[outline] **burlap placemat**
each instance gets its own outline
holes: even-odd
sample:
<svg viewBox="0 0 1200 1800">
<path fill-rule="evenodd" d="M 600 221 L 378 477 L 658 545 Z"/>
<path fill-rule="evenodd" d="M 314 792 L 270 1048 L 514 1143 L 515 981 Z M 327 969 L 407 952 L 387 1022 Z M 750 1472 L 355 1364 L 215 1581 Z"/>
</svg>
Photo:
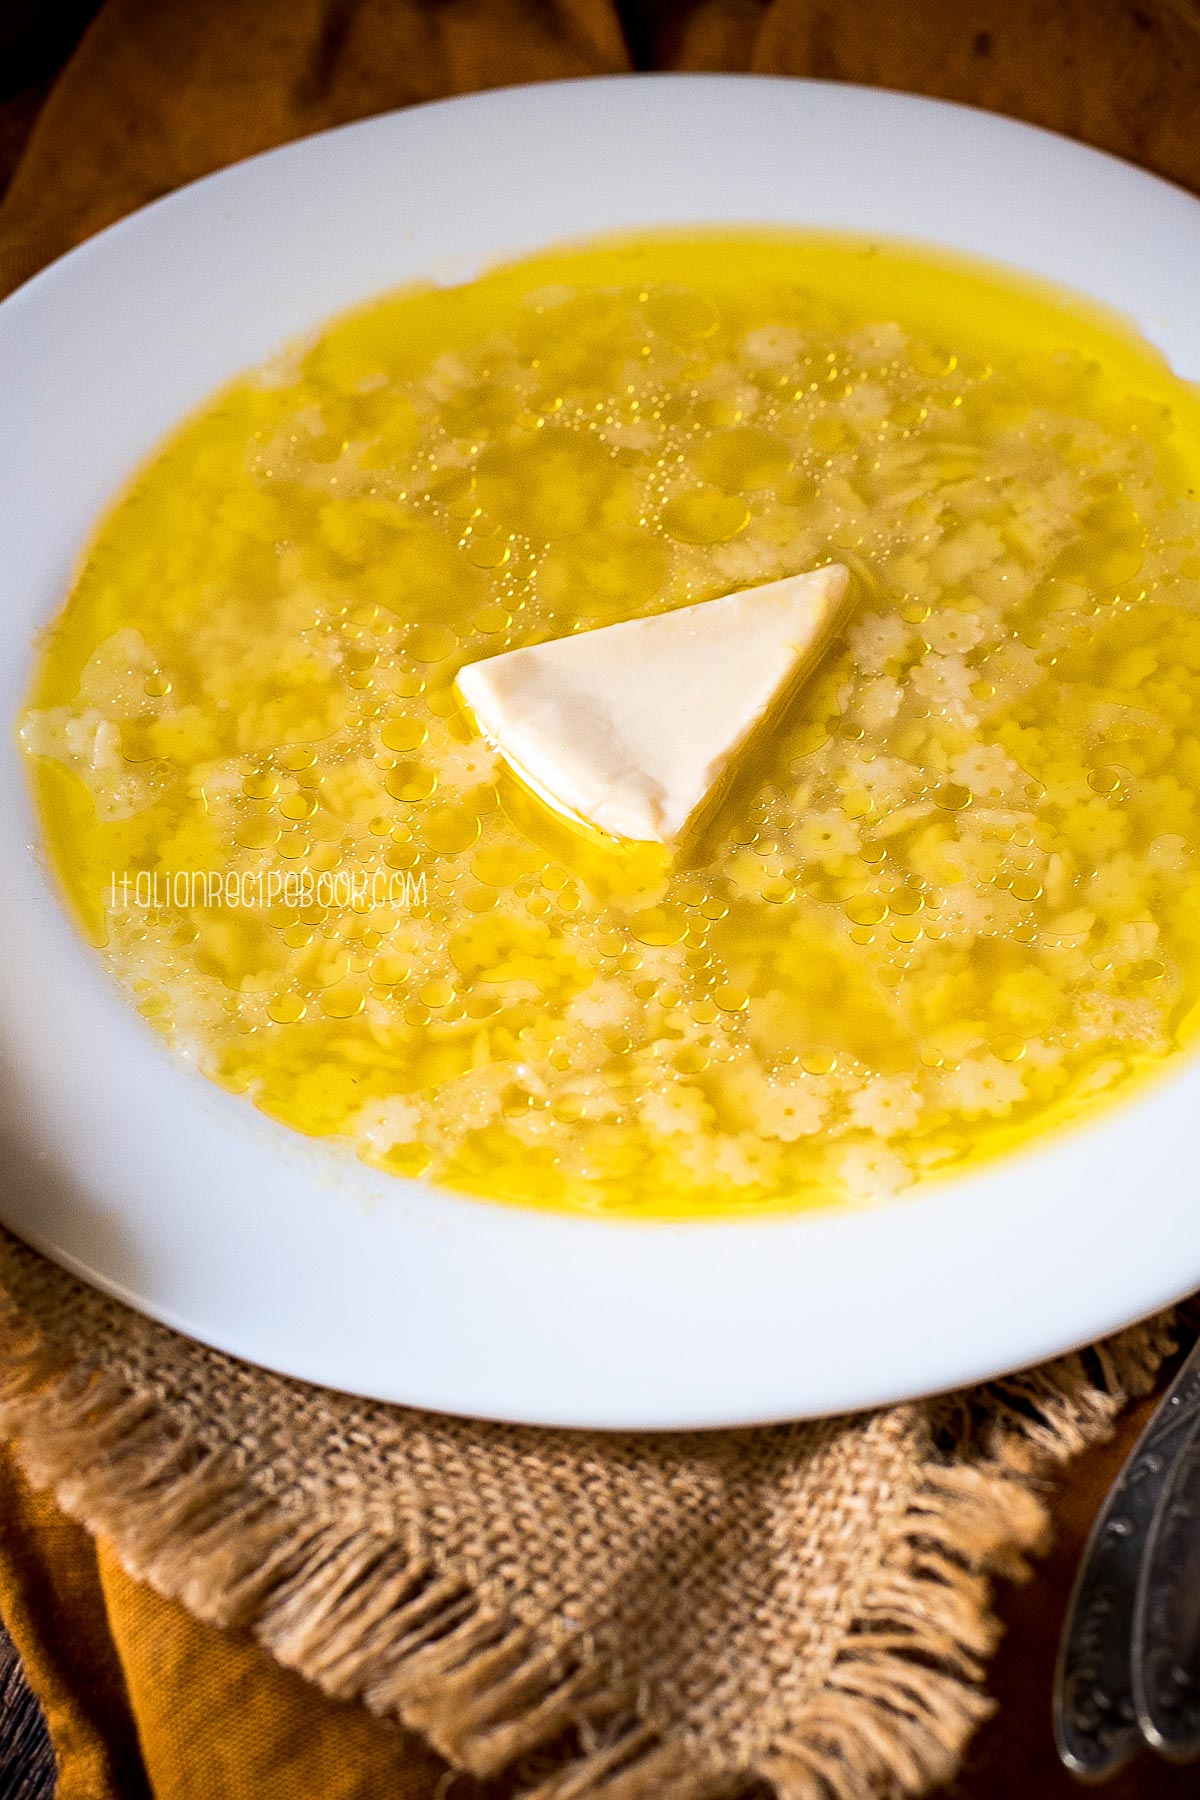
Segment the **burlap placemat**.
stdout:
<svg viewBox="0 0 1200 1800">
<path fill-rule="evenodd" d="M 970 1731 L 988 1708 L 980 1681 L 995 1638 L 988 1579 L 1017 1573 L 1046 1535 L 1045 1483 L 1054 1466 L 1106 1433 L 1125 1398 L 1147 1389 L 1170 1341 L 1167 1320 L 1137 1328 L 1101 1347 L 973 1393 L 854 1419 L 736 1433 L 605 1437 L 474 1424 L 353 1400 L 245 1367 L 130 1314 L 8 1238 L 0 1241 L 0 1429 L 19 1441 L 28 1470 L 75 1516 L 110 1539 L 131 1571 L 213 1623 L 248 1627 L 274 1655 L 333 1694 L 358 1699 L 424 1733 L 453 1765 L 544 1800 L 714 1800 L 765 1785 L 787 1800 L 867 1800 L 910 1794 L 952 1775 Z M 93 27 L 44 112 L 0 216 L 0 290 L 132 205 L 240 154 L 360 113 L 467 87 L 628 67 L 627 37 L 609 0 L 396 0 L 212 0 L 186 8 L 113 0 Z M 990 102 L 1128 152 L 1196 185 L 1200 44 L 1191 0 L 1129 8 L 1115 0 L 977 0 L 903 8 L 873 0 L 834 10 L 800 0 L 702 0 L 646 6 L 624 21 L 647 55 L 673 64 L 845 75 Z"/>
<path fill-rule="evenodd" d="M 979 1683 L 995 1638 L 987 1576 L 1016 1574 L 1046 1533 L 1041 1477 L 1107 1429 L 1124 1397 L 1146 1388 L 1170 1341 L 1165 1323 L 1138 1328 L 1096 1350 L 967 1395 L 851 1419 L 733 1433 L 606 1436 L 486 1425 L 362 1402 L 265 1373 L 189 1343 L 126 1311 L 10 1240 L 0 1246 L 0 1282 L 11 1303 L 0 1332 L 0 1429 L 18 1439 L 31 1478 L 53 1486 L 64 1509 L 111 1539 L 130 1571 L 216 1624 L 249 1627 L 273 1654 L 338 1697 L 356 1698 L 422 1732 L 451 1763 L 486 1778 L 518 1765 L 516 1788 L 541 1800 L 717 1800 L 761 1779 L 790 1800 L 856 1800 L 911 1793 L 952 1774 L 970 1731 L 989 1709 Z"/>
</svg>

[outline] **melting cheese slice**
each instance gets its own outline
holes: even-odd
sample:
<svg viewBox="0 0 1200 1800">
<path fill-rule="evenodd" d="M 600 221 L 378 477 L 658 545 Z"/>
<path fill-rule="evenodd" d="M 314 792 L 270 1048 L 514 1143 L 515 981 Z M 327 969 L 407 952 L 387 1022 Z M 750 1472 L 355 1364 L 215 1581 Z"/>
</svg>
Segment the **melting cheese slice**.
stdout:
<svg viewBox="0 0 1200 1800">
<path fill-rule="evenodd" d="M 554 809 L 616 838 L 669 843 L 679 836 L 764 715 L 816 659 L 829 634 L 850 581 L 846 567 L 833 565 L 652 617 L 632 620 L 520 649 L 463 667 L 456 683 L 478 725 L 516 775 Z"/>
</svg>

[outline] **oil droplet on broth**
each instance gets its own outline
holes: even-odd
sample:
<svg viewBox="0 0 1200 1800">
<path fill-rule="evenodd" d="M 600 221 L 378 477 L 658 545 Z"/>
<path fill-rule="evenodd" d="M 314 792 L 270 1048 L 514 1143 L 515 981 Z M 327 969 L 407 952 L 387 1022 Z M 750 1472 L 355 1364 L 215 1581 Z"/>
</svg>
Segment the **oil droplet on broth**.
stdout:
<svg viewBox="0 0 1200 1800">
<path fill-rule="evenodd" d="M 278 843 L 283 830 L 277 821 L 269 817 L 252 817 L 246 819 L 236 827 L 235 838 L 236 843 L 244 848 L 256 850 L 265 850 Z"/>
<path fill-rule="evenodd" d="M 480 569 L 491 570 L 502 568 L 511 558 L 511 546 L 497 537 L 473 537 L 465 546 L 465 553 L 469 562 Z"/>
<path fill-rule="evenodd" d="M 694 545 L 710 545 L 724 543 L 737 536 L 749 523 L 750 511 L 740 497 L 724 493 L 716 489 L 696 489 L 678 495 L 666 504 L 663 514 L 663 525 L 668 535 L 682 543 Z"/>
<path fill-rule="evenodd" d="M 702 480 L 730 493 L 771 488 L 779 482 L 791 465 L 792 454 L 787 442 L 762 428 L 744 427 L 713 434 L 702 441 L 693 456 L 694 465 Z"/>
<path fill-rule="evenodd" d="M 1179 525 L 1200 458 L 1195 401 L 1135 346 L 990 274 L 931 267 L 905 250 L 746 236 L 570 251 L 457 291 L 452 313 L 436 293 L 387 299 L 331 326 L 279 385 L 237 384 L 179 434 L 107 519 L 42 663 L 27 731 L 49 839 L 82 914 L 105 918 L 108 962 L 158 1030 L 183 1017 L 212 1074 L 303 1131 L 352 1137 L 374 1163 L 505 1198 L 618 1210 L 704 1212 L 836 1198 L 862 1173 L 958 1166 L 1061 1114 L 1097 1060 L 1133 1076 L 1171 1051 L 1200 992 L 1200 954 L 1183 922 L 1195 913 L 1200 773 L 1181 746 L 1200 739 L 1192 613 L 1171 597 L 1200 575 L 1200 525 Z M 576 831 L 519 795 L 461 716 L 451 684 L 463 660 L 773 579 L 845 554 L 858 576 L 854 617 L 775 729 L 754 742 L 702 845 L 659 861 Z M 114 913 L 103 897 L 109 870 L 129 865 L 294 882 L 248 916 L 203 906 Z M 101 563 L 107 586 L 103 621 L 86 596 Z"/>
<path fill-rule="evenodd" d="M 703 294 L 682 289 L 661 288 L 648 293 L 644 302 L 646 318 L 652 328 L 677 343 L 688 344 L 711 337 L 718 329 L 720 317 L 717 307 L 711 299 Z"/>
<path fill-rule="evenodd" d="M 423 624 L 414 629 L 408 642 L 408 654 L 419 664 L 434 664 L 442 661 L 452 653 L 455 647 L 454 633 L 447 628 L 436 624 Z"/>
<path fill-rule="evenodd" d="M 472 812 L 460 807 L 443 805 L 430 808 L 423 816 L 420 829 L 423 842 L 428 850 L 440 855 L 455 855 L 466 851 L 478 840 L 481 829 L 481 819 Z"/>
<path fill-rule="evenodd" d="M 402 753 L 411 753 L 420 749 L 428 739 L 428 725 L 418 717 L 403 715 L 388 720 L 381 729 L 380 738 L 386 749 Z"/>
<path fill-rule="evenodd" d="M 437 786 L 437 776 L 434 770 L 417 763 L 407 761 L 397 763 L 388 773 L 384 784 L 387 794 L 393 799 L 408 803 L 414 803 L 430 799 Z"/>
<path fill-rule="evenodd" d="M 681 915 L 663 907 L 654 907 L 636 915 L 630 922 L 629 929 L 636 940 L 644 945 L 664 947 L 679 943 L 687 930 L 686 919 Z"/>
</svg>

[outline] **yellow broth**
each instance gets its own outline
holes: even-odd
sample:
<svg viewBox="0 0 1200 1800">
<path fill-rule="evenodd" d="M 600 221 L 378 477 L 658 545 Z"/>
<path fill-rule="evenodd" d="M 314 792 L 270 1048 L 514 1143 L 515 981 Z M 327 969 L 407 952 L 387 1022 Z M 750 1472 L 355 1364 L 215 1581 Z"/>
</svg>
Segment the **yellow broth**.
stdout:
<svg viewBox="0 0 1200 1800">
<path fill-rule="evenodd" d="M 103 521 L 43 647 L 23 733 L 52 861 L 83 925 L 144 1016 L 205 1073 L 300 1132 L 351 1140 L 366 1160 L 492 1198 L 648 1215 L 794 1207 L 888 1194 L 1080 1115 L 1179 1049 L 1197 996 L 1200 809 L 1200 407 L 1154 353 L 1114 319 L 1010 275 L 905 247 L 838 238 L 713 234 L 567 248 L 450 290 L 413 291 L 372 303 L 222 393 L 158 452 Z M 701 838 L 675 854 L 588 838 L 552 816 L 505 772 L 455 702 L 458 667 L 511 647 L 705 599 L 832 560 L 849 563 L 856 586 L 843 636 L 744 762 Z"/>
</svg>

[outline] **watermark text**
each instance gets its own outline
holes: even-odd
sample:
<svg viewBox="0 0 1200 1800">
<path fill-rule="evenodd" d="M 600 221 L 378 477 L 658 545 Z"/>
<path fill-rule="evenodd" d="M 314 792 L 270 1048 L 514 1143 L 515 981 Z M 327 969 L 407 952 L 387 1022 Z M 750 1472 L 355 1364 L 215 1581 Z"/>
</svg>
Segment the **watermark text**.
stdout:
<svg viewBox="0 0 1200 1800">
<path fill-rule="evenodd" d="M 207 909 L 252 910 L 324 908 L 330 910 L 364 912 L 379 908 L 409 910 L 427 905 L 427 884 L 425 871 L 369 871 L 357 869 L 314 870 L 308 867 L 288 868 L 275 867 L 262 870 L 167 870 L 110 872 L 109 911 L 145 911 Z"/>
</svg>

